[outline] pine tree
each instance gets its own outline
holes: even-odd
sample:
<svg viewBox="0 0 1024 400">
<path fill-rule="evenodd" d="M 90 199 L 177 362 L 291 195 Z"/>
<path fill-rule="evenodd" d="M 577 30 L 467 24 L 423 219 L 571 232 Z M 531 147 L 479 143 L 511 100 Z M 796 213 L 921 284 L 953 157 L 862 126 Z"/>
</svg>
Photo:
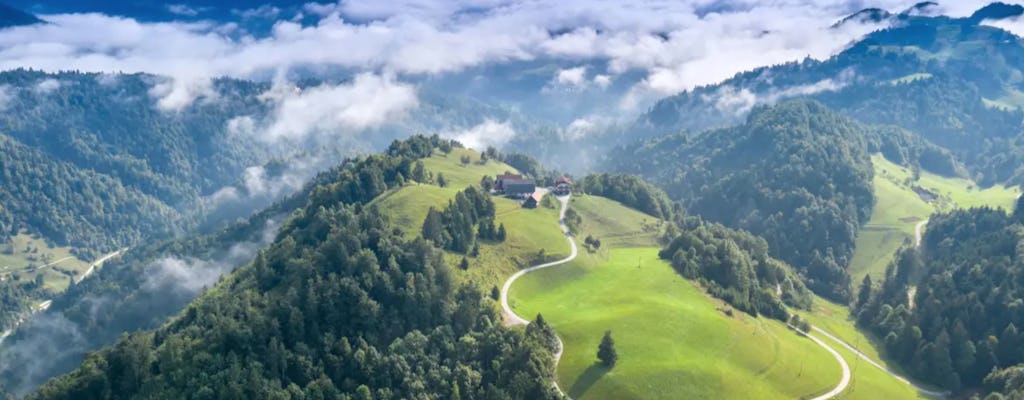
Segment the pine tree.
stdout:
<svg viewBox="0 0 1024 400">
<path fill-rule="evenodd" d="M 434 242 L 438 247 L 444 247 L 444 227 L 441 214 L 435 208 L 431 207 L 428 211 L 422 230 L 423 238 Z"/>
<path fill-rule="evenodd" d="M 470 253 L 470 256 L 475 258 L 479 256 L 480 252 L 479 243 L 474 243 Z"/>
<path fill-rule="evenodd" d="M 417 161 L 412 171 L 411 178 L 419 183 L 425 183 L 426 179 L 426 174 L 425 167 L 422 161 Z"/>
<path fill-rule="evenodd" d="M 491 292 L 491 298 L 496 301 L 500 299 L 500 291 L 497 286 L 493 286 Z"/>
<path fill-rule="evenodd" d="M 611 330 L 605 332 L 598 349 L 597 356 L 600 361 L 605 365 L 609 367 L 614 367 L 618 358 L 617 352 L 614 346 L 614 341 L 611 335 Z"/>
<path fill-rule="evenodd" d="M 501 223 L 497 231 L 496 240 L 504 242 L 507 236 L 506 228 L 505 228 L 503 223 Z"/>
<path fill-rule="evenodd" d="M 872 294 L 872 282 L 869 274 L 864 277 L 858 293 L 857 302 L 854 307 L 855 310 L 859 310 L 861 308 L 869 302 Z"/>
<path fill-rule="evenodd" d="M 439 187 L 445 187 L 449 186 L 447 181 L 444 177 L 442 173 L 438 173 L 437 176 L 437 183 Z"/>
<path fill-rule="evenodd" d="M 463 257 L 460 263 L 460 268 L 463 270 L 468 270 L 469 268 L 469 262 L 467 258 L 465 257 Z"/>
</svg>

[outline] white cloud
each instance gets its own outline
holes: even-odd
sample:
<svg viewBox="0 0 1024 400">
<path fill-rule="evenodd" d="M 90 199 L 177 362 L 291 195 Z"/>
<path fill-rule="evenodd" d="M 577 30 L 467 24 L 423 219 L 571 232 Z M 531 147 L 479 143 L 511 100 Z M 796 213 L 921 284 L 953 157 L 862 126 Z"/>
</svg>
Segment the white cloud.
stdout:
<svg viewBox="0 0 1024 400">
<path fill-rule="evenodd" d="M 268 35 L 257 37 L 246 34 L 235 24 L 191 23 L 142 23 L 130 19 L 93 14 L 45 15 L 51 23 L 0 30 L 0 69 L 29 67 L 51 71 L 71 69 L 96 72 L 147 72 L 167 76 L 175 81 L 156 90 L 162 108 L 174 110 L 206 94 L 200 81 L 223 75 L 246 78 L 304 67 L 333 67 L 354 72 L 393 73 L 399 78 L 408 74 L 444 74 L 476 66 L 518 60 L 550 59 L 600 67 L 610 77 L 629 71 L 640 71 L 647 75 L 636 92 L 662 95 L 717 82 L 754 67 L 811 57 L 824 59 L 858 37 L 881 26 L 850 24 L 840 29 L 828 29 L 835 22 L 860 7 L 862 2 L 837 2 L 829 0 L 679 0 L 642 0 L 630 2 L 615 0 L 454 0 L 402 0 L 397 1 L 351 0 L 331 4 L 309 3 L 302 11 L 322 18 L 315 25 L 305 26 L 289 21 L 278 21 Z M 984 4 L 982 0 L 971 0 L 943 5 L 943 12 L 962 16 Z M 281 17 L 280 11 L 270 6 L 238 12 L 243 17 Z M 907 8 L 910 0 L 878 0 L 874 5 L 895 11 Z"/>
<path fill-rule="evenodd" d="M 196 9 L 185 4 L 169 4 L 165 7 L 170 13 L 183 16 L 192 17 L 196 16 L 201 12 Z"/>
<path fill-rule="evenodd" d="M 587 67 L 585 66 L 571 68 L 559 70 L 556 75 L 555 80 L 556 83 L 561 85 L 574 86 L 578 87 L 586 85 L 587 81 Z"/>
<path fill-rule="evenodd" d="M 584 118 L 578 118 L 574 120 L 564 129 L 563 134 L 564 138 L 571 141 L 578 140 L 595 133 L 604 131 L 602 130 L 607 127 L 609 121 L 596 117 L 588 117 Z"/>
<path fill-rule="evenodd" d="M 740 115 L 747 112 L 757 104 L 757 96 L 752 92 L 745 88 L 741 89 L 726 85 L 718 88 L 712 96 L 705 96 L 704 100 L 707 101 L 713 99 L 716 109 L 725 113 L 732 113 L 736 115 Z"/>
<path fill-rule="evenodd" d="M 499 148 L 505 144 L 517 134 L 508 122 L 499 122 L 488 119 L 481 124 L 465 130 L 444 134 L 443 136 L 454 139 L 458 141 L 467 147 L 477 150 L 483 151 L 489 146 L 493 146 Z"/>
<path fill-rule="evenodd" d="M 228 129 L 256 131 L 261 139 L 271 142 L 281 140 L 300 142 L 313 134 L 344 135 L 377 127 L 400 118 L 409 110 L 416 107 L 418 103 L 415 87 L 398 82 L 393 77 L 385 75 L 360 74 L 349 84 L 331 85 L 327 84 L 302 90 L 279 83 L 262 97 L 275 105 L 269 124 L 263 128 L 253 126 L 244 120 L 231 120 Z"/>
<path fill-rule="evenodd" d="M 33 89 L 36 93 L 41 94 L 48 94 L 53 92 L 60 88 L 62 84 L 59 80 L 48 78 L 43 80 L 42 80 L 35 85 Z"/>
<path fill-rule="evenodd" d="M 1024 37 L 1024 17 L 1015 17 L 1017 18 L 1012 18 L 1000 20 L 985 20 L 980 24 L 994 27 L 1005 30 L 1018 36 Z"/>
<path fill-rule="evenodd" d="M 0 112 L 6 111 L 11 102 L 15 97 L 14 90 L 11 86 L 7 85 L 0 85 Z"/>
<path fill-rule="evenodd" d="M 598 86 L 603 89 L 607 88 L 611 83 L 612 79 L 611 76 L 603 74 L 598 74 L 593 78 L 593 82 Z"/>
</svg>

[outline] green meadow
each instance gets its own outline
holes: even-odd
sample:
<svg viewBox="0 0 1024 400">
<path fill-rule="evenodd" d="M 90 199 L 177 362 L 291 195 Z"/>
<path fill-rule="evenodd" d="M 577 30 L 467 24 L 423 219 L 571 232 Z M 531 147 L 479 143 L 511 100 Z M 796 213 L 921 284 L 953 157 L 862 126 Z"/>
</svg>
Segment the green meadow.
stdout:
<svg viewBox="0 0 1024 400">
<path fill-rule="evenodd" d="M 932 213 L 947 211 L 954 209 L 984 206 L 1001 207 L 1010 211 L 1021 190 L 1000 185 L 980 189 L 974 182 L 967 179 L 946 177 L 923 171 L 915 182 L 911 169 L 893 163 L 877 154 L 871 157 L 875 172 L 874 185 L 876 203 L 869 221 L 862 229 L 857 239 L 855 251 L 850 267 L 850 272 L 855 283 L 859 283 L 865 274 L 870 274 L 877 282 L 901 245 L 914 241 L 914 229 L 916 224 L 927 219 Z M 936 197 L 928 203 L 915 191 L 915 187 L 933 193 Z"/>
<path fill-rule="evenodd" d="M 702 289 L 680 276 L 657 256 L 657 248 L 610 249 L 608 257 L 584 253 L 574 262 L 534 272 L 523 277 L 511 288 L 510 297 L 517 314 L 533 317 L 540 312 L 553 325 L 565 344 L 565 351 L 557 370 L 560 386 L 574 399 L 676 399 L 705 398 L 728 399 L 789 399 L 806 397 L 827 392 L 840 381 L 840 366 L 831 355 L 808 339 L 798 335 L 777 321 L 753 317 L 737 312 L 727 315 L 728 306 L 707 296 Z M 604 330 L 612 330 L 620 360 L 612 370 L 597 363 L 596 350 Z"/>
</svg>

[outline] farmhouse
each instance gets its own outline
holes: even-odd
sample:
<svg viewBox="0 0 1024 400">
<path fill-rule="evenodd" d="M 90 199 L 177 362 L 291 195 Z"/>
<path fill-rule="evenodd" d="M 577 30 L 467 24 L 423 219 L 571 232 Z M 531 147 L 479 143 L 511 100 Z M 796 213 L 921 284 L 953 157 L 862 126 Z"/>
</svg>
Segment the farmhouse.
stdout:
<svg viewBox="0 0 1024 400">
<path fill-rule="evenodd" d="M 570 194 L 572 189 L 572 181 L 568 178 L 564 176 L 559 176 L 555 181 L 555 186 L 554 191 L 555 195 L 562 196 Z"/>
<path fill-rule="evenodd" d="M 522 198 L 527 197 L 536 191 L 536 185 L 532 179 L 525 179 L 522 175 L 514 174 L 503 174 L 496 177 L 494 188 L 495 192 L 504 194 L 508 196 Z"/>
</svg>

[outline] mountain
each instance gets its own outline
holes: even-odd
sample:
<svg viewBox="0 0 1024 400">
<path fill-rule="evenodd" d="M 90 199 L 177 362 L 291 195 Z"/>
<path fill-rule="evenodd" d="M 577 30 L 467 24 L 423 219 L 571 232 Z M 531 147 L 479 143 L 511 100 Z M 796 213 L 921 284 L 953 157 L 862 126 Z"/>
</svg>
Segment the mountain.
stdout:
<svg viewBox="0 0 1024 400">
<path fill-rule="evenodd" d="M 29 25 L 45 22 L 31 14 L 2 3 L 0 3 L 0 28 Z"/>
<path fill-rule="evenodd" d="M 878 24 L 890 20 L 894 15 L 889 11 L 877 8 L 866 8 L 844 18 L 833 25 L 832 28 L 838 28 L 850 23 L 862 24 L 871 23 Z"/>
<path fill-rule="evenodd" d="M 907 14 L 889 28 L 872 33 L 831 58 L 821 61 L 808 59 L 744 72 L 719 84 L 698 88 L 658 101 L 629 131 L 641 136 L 654 136 L 683 130 L 693 132 L 740 123 L 755 105 L 775 103 L 788 98 L 805 97 L 816 99 L 831 108 L 864 122 L 900 126 L 951 152 L 967 169 L 972 178 L 984 185 L 1024 182 L 1024 176 L 1017 167 L 1020 163 L 1021 124 L 1024 119 L 1018 94 L 1022 92 L 1019 66 L 1024 59 L 1024 41 L 1001 29 L 983 25 L 974 19 Z"/>
<path fill-rule="evenodd" d="M 968 19 L 972 21 L 979 22 L 986 20 L 997 20 L 1015 17 L 1017 17 L 1024 14 L 1024 6 L 1016 4 L 1008 4 L 1000 2 L 994 2 L 974 12 Z"/>
<path fill-rule="evenodd" d="M 770 254 L 797 267 L 814 291 L 829 298 L 843 300 L 849 297 L 849 278 L 845 270 L 852 256 L 854 242 L 859 228 L 869 217 L 873 203 L 871 182 L 872 176 L 867 143 L 871 139 L 865 128 L 815 102 L 795 101 L 768 108 L 759 106 L 750 112 L 745 123 L 734 127 L 708 131 L 694 137 L 683 134 L 669 135 L 622 148 L 608 158 L 621 162 L 611 164 L 612 170 L 639 175 L 663 188 L 674 198 L 680 200 L 691 214 L 763 237 L 768 241 Z"/>
</svg>

